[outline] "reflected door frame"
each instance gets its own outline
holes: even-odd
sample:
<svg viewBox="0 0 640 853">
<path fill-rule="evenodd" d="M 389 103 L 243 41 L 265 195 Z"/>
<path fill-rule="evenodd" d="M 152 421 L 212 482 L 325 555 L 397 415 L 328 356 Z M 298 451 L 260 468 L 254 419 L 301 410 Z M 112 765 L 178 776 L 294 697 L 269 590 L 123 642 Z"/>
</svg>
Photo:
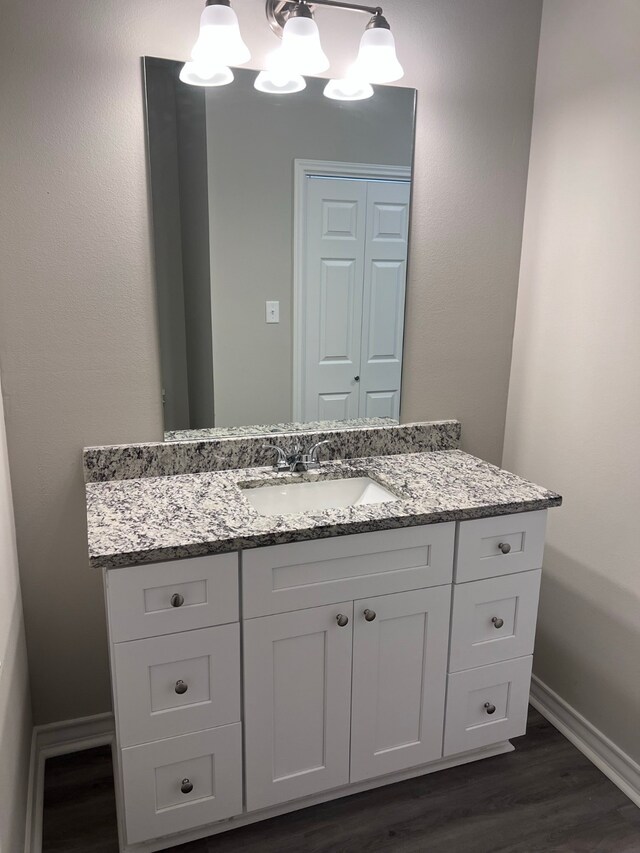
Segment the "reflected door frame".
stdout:
<svg viewBox="0 0 640 853">
<path fill-rule="evenodd" d="M 304 396 L 305 333 L 306 302 L 304 285 L 306 250 L 305 243 L 308 177 L 345 178 L 384 180 L 412 181 L 412 168 L 407 166 L 394 166 L 388 165 L 302 159 L 295 159 L 294 164 L 293 246 L 293 387 L 292 391 L 293 405 L 292 420 L 298 422 L 303 421 Z M 407 250 L 407 263 L 409 256 L 409 244 Z"/>
</svg>

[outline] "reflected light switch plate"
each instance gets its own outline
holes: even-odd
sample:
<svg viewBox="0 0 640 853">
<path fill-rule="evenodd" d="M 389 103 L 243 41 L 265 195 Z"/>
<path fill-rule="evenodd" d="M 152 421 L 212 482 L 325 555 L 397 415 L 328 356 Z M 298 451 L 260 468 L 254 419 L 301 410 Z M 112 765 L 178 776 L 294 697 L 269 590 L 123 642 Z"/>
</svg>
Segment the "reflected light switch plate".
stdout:
<svg viewBox="0 0 640 853">
<path fill-rule="evenodd" d="M 266 323 L 280 323 L 279 314 L 279 301 L 266 301 Z"/>
</svg>

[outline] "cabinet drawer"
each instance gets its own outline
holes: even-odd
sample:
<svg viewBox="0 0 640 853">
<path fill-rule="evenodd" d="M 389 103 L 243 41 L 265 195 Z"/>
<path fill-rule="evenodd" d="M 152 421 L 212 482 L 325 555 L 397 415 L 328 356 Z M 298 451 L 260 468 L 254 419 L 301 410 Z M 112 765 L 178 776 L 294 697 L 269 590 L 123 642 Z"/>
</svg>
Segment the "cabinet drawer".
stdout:
<svg viewBox="0 0 640 853">
<path fill-rule="evenodd" d="M 461 522 L 459 526 L 456 551 L 455 580 L 458 583 L 542 568 L 546 519 L 546 510 L 513 514 Z"/>
<path fill-rule="evenodd" d="M 338 537 L 255 549 L 243 553 L 243 594 L 244 614 L 246 618 L 324 605 L 354 599 L 451 583 L 452 573 L 454 533 L 455 523 L 448 523 Z"/>
<path fill-rule="evenodd" d="M 238 621 L 238 555 L 233 553 L 202 557 L 107 571 L 106 579 L 111 639 L 115 643 Z"/>
<path fill-rule="evenodd" d="M 240 721 L 240 652 L 239 623 L 114 645 L 114 675 L 120 745 L 129 746 Z"/>
<path fill-rule="evenodd" d="M 121 753 L 127 842 L 131 844 L 183 831 L 242 813 L 242 770 L 241 723 L 124 749 Z"/>
<path fill-rule="evenodd" d="M 525 733 L 533 656 L 529 656 L 450 674 L 448 678 L 447 703 L 444 745 L 445 756 L 490 745 Z"/>
<path fill-rule="evenodd" d="M 532 654 L 533 650 L 541 575 L 541 569 L 503 577 L 493 578 L 454 586 L 449 671 L 456 671 Z"/>
</svg>

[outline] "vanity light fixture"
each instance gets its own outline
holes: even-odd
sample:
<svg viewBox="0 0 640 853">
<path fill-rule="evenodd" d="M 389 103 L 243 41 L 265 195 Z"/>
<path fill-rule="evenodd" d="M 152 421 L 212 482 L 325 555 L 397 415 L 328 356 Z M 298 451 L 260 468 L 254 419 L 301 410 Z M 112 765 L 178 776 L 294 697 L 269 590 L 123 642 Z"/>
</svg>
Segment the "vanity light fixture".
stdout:
<svg viewBox="0 0 640 853">
<path fill-rule="evenodd" d="M 304 77 L 321 73 L 329 68 L 329 60 L 322 49 L 318 27 L 314 19 L 314 10 L 319 7 L 362 12 L 372 16 L 362 37 L 357 58 L 345 78 L 329 80 L 323 92 L 330 99 L 350 101 L 367 99 L 373 95 L 372 83 L 380 84 L 398 81 L 404 73 L 396 54 L 395 41 L 381 7 L 372 7 L 341 0 L 266 0 L 266 15 L 271 28 L 282 40 L 280 47 L 271 55 L 266 69 L 258 73 L 254 85 L 257 90 L 272 94 L 291 94 L 306 88 Z M 241 36 L 237 17 L 230 6 L 230 0 L 208 0 L 200 20 L 200 32 L 191 56 L 180 72 L 180 79 L 185 83 L 202 86 L 222 86 L 233 81 L 233 73 L 229 66 L 245 64 L 250 58 L 250 53 Z"/>
<path fill-rule="evenodd" d="M 341 79 L 333 79 L 328 82 L 324 90 L 324 95 L 328 98 L 334 100 L 351 101 L 364 100 L 373 96 L 374 92 L 373 88 L 368 82 L 359 80 L 354 76 L 349 75 L 345 78 Z"/>
<path fill-rule="evenodd" d="M 300 0 L 290 12 L 284 25 L 282 33 L 282 43 L 277 52 L 279 56 L 278 60 L 284 68 L 294 74 L 313 76 L 327 70 L 330 64 L 328 58 L 322 49 L 319 32 L 310 7 L 305 0 Z"/>
<path fill-rule="evenodd" d="M 187 62 L 180 73 L 180 80 L 191 85 L 210 86 L 221 86 L 232 82 L 234 78 L 229 66 L 241 65 L 250 60 L 250 51 L 242 39 L 236 14 L 230 6 L 230 0 L 207 0 L 205 8 L 201 15 L 199 34 L 191 53 L 191 61 Z"/>
<path fill-rule="evenodd" d="M 279 69 L 261 71 L 258 75 L 254 83 L 255 89 L 264 93 L 271 94 L 292 94 L 303 90 L 306 86 L 306 82 L 303 76 L 295 74 L 291 74 Z"/>
<path fill-rule="evenodd" d="M 188 61 L 180 71 L 179 78 L 182 82 L 192 85 L 201 86 L 222 86 L 231 83 L 234 79 L 233 73 L 229 67 L 222 67 L 208 66 L 202 63 L 198 64 L 193 61 Z"/>
<path fill-rule="evenodd" d="M 371 83 L 383 84 L 396 81 L 403 77 L 404 71 L 397 58 L 394 38 L 387 21 L 380 8 L 372 17 L 361 39 L 358 56 L 352 72 L 357 76 Z"/>
</svg>

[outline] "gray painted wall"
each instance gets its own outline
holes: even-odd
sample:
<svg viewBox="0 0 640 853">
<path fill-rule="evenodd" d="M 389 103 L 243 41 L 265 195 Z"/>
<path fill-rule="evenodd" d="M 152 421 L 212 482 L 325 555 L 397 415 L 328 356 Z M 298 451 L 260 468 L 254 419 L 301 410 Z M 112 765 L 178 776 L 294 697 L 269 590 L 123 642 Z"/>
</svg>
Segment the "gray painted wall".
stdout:
<svg viewBox="0 0 640 853">
<path fill-rule="evenodd" d="M 213 354 L 211 319 L 210 253 L 209 242 L 209 203 L 207 181 L 207 135 L 204 91 L 195 87 L 179 85 L 176 94 L 177 110 L 181 237 L 189 398 L 189 422 L 177 428 L 206 428 L 214 425 L 214 375 L 212 370 Z M 171 429 L 165 422 L 165 429 Z"/>
<path fill-rule="evenodd" d="M 304 91 L 294 96 L 270 97 L 253 89 L 254 74 L 237 71 L 235 85 L 207 91 L 207 132 L 210 215 L 216 427 L 293 421 L 292 399 L 293 369 L 293 211 L 295 158 L 411 166 L 414 138 L 413 129 L 414 91 L 380 86 L 371 100 L 351 103 L 335 102 L 323 96 L 325 81 L 310 78 Z M 280 301 L 280 324 L 265 324 L 265 300 Z"/>
<path fill-rule="evenodd" d="M 2 393 L 0 388 L 0 701 L 0 853 L 16 853 L 24 848 L 24 838 L 32 725 L 27 658 L 17 559 L 16 540 L 6 439 Z"/>
<path fill-rule="evenodd" d="M 162 439 L 163 434 L 157 326 L 152 269 L 140 56 L 186 57 L 196 36 L 202 0 L 105 0 L 99 3 L 65 0 L 44 4 L 5 0 L 0 31 L 0 257 L 0 349 L 35 718 L 40 723 L 101 712 L 110 707 L 106 636 L 100 574 L 88 569 L 80 452 L 83 445 Z M 541 0 L 386 0 L 385 11 L 391 21 L 406 73 L 403 84 L 419 90 L 403 416 L 408 420 L 455 417 L 463 420 L 465 449 L 498 463 L 501 457 L 524 205 Z M 352 60 L 364 24 L 361 16 L 324 10 L 320 14 L 325 46 L 338 77 Z M 276 44 L 255 0 L 234 0 L 256 68 Z"/>
<path fill-rule="evenodd" d="M 179 64 L 161 59 L 146 58 L 144 63 L 150 181 L 150 198 L 152 209 L 154 269 L 156 286 L 165 430 L 209 427 L 214 423 L 209 253 L 205 93 L 203 89 L 181 84 L 178 78 Z"/>
<path fill-rule="evenodd" d="M 182 224 L 179 146 L 175 75 L 165 64 L 152 58 L 145 61 L 145 91 L 147 108 L 148 150 L 150 181 L 149 196 L 153 243 L 153 265 L 157 300 L 158 330 L 160 341 L 160 365 L 165 429 L 189 428 L 191 424 L 185 310 L 185 291 L 183 271 Z M 199 90 L 195 93 L 204 100 L 203 93 Z"/>
<path fill-rule="evenodd" d="M 535 674 L 636 761 L 640 761 L 640 582 L 637 527 L 640 508 L 640 245 L 638 234 L 640 219 L 640 7 L 629 0 L 554 0 L 544 5 L 520 284 L 504 456 L 504 466 L 564 494 L 564 507 L 550 512 L 535 657 Z"/>
</svg>

